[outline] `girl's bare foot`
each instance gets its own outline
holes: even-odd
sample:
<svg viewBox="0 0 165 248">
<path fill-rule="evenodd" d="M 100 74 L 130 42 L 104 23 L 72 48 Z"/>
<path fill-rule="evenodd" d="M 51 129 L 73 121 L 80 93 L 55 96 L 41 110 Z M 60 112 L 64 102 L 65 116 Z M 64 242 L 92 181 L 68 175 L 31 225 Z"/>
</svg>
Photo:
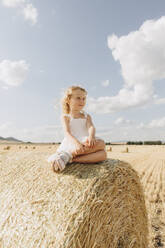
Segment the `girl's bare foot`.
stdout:
<svg viewBox="0 0 165 248">
<path fill-rule="evenodd" d="M 57 158 L 52 164 L 52 168 L 54 172 L 57 172 L 59 168 L 60 172 L 61 171 L 65 168 L 65 163 L 64 162 L 61 158 Z"/>
<path fill-rule="evenodd" d="M 57 153 L 55 157 L 54 158 L 52 166 L 54 172 L 57 172 L 59 168 L 60 171 L 64 170 L 64 169 L 66 165 L 71 159 L 71 154 L 67 153 L 69 152 L 62 151 L 58 153 Z"/>
</svg>

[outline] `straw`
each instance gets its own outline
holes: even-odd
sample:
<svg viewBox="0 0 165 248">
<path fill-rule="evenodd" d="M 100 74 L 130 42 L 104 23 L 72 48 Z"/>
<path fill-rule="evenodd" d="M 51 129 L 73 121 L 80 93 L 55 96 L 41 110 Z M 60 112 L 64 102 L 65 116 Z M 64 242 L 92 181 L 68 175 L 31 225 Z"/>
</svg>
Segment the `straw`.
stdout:
<svg viewBox="0 0 165 248">
<path fill-rule="evenodd" d="M 22 153 L 19 150 L 17 153 L 5 158 L 0 166 L 0 202 L 1 206 L 0 211 L 0 247 L 5 248 L 20 248 L 24 247 L 33 248 L 124 248 L 147 248 L 148 240 L 148 220 L 142 187 L 138 176 L 136 172 L 130 165 L 119 160 L 108 159 L 104 162 L 93 164 L 69 164 L 62 173 L 54 173 L 45 159 L 45 153 L 28 151 Z"/>
</svg>

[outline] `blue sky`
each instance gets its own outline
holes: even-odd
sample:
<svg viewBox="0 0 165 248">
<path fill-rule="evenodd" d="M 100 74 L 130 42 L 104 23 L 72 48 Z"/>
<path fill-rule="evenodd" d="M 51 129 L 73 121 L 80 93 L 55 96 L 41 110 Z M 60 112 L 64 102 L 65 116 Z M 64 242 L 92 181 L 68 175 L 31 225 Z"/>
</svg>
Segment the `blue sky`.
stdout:
<svg viewBox="0 0 165 248">
<path fill-rule="evenodd" d="M 61 141 L 63 137 L 60 120 L 60 110 L 59 102 L 64 90 L 71 85 L 82 85 L 88 92 L 88 100 L 85 110 L 92 116 L 98 135 L 107 141 L 128 140 L 165 140 L 165 114 L 164 110 L 165 104 L 165 88 L 164 84 L 165 76 L 165 4 L 164 0 L 156 1 L 151 0 L 141 1 L 127 0 L 123 1 L 97 0 L 90 1 L 84 0 L 51 0 L 47 1 L 17 0 L 0 0 L 0 14 L 1 18 L 0 27 L 1 33 L 0 56 L 0 136 L 6 137 L 12 136 L 25 141 L 42 142 L 50 142 Z"/>
</svg>

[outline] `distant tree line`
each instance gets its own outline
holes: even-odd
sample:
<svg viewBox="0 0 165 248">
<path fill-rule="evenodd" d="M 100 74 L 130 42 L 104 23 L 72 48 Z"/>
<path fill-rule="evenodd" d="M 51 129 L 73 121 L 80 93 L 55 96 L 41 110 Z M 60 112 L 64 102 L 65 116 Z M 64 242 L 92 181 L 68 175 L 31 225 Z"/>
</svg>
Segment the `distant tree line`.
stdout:
<svg viewBox="0 0 165 248">
<path fill-rule="evenodd" d="M 106 145 L 111 145 L 111 143 L 109 142 L 105 142 Z"/>
<path fill-rule="evenodd" d="M 130 145 L 161 145 L 165 144 L 165 143 L 161 142 L 163 141 L 157 140 L 159 141 L 143 141 L 145 142 L 139 141 L 129 141 L 125 144 Z"/>
<path fill-rule="evenodd" d="M 144 142 L 140 141 L 129 141 L 125 144 L 130 145 L 143 145 Z"/>
<path fill-rule="evenodd" d="M 130 141 L 126 142 L 126 145 L 165 145 L 165 143 L 162 143 L 164 142 L 157 140 L 159 141 Z M 52 142 L 52 145 L 61 144 L 61 142 Z M 113 141 L 112 143 L 110 142 L 105 142 L 106 145 L 113 145 Z M 29 141 L 28 143 L 30 143 Z"/>
</svg>

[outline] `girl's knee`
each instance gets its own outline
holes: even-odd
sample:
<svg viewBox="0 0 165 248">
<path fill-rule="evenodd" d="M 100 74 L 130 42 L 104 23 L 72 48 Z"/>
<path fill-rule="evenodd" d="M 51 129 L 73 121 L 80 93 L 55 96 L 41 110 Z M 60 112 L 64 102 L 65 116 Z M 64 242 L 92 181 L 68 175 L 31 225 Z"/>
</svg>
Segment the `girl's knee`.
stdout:
<svg viewBox="0 0 165 248">
<path fill-rule="evenodd" d="M 97 146 L 99 146 L 99 148 L 103 150 L 104 148 L 105 150 L 105 144 L 104 140 L 100 139 L 98 139 L 97 142 Z"/>
<path fill-rule="evenodd" d="M 105 150 L 102 150 L 102 156 L 101 154 L 102 161 L 106 160 L 107 158 L 107 154 Z"/>
<path fill-rule="evenodd" d="M 108 159 L 107 158 L 107 153 L 104 149 L 103 154 L 104 160 Z"/>
</svg>

